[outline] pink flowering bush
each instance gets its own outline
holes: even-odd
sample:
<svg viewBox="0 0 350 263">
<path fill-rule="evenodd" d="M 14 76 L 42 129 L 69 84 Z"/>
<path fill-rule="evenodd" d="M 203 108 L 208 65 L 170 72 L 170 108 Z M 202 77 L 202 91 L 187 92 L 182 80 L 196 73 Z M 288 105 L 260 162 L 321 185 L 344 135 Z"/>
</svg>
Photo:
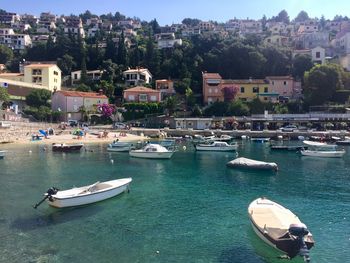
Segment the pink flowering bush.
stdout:
<svg viewBox="0 0 350 263">
<path fill-rule="evenodd" d="M 105 104 L 98 104 L 97 107 L 98 110 L 103 116 L 108 118 L 109 117 L 113 115 L 116 111 L 116 107 L 114 105 L 110 104 L 103 103 Z"/>
</svg>

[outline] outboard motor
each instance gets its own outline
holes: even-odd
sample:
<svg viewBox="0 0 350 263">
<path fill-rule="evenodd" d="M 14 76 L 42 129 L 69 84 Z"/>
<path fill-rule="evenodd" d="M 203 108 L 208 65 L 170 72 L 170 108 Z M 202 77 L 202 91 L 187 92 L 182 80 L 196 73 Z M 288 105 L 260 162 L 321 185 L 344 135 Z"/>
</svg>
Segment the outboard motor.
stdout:
<svg viewBox="0 0 350 263">
<path fill-rule="evenodd" d="M 53 187 L 49 188 L 46 194 L 47 194 L 47 197 L 52 203 L 53 201 L 52 195 L 55 195 L 58 191 L 60 189 L 54 188 L 56 187 Z"/>
<path fill-rule="evenodd" d="M 299 246 L 299 252 L 298 254 L 303 258 L 305 262 L 310 262 L 309 250 L 306 245 L 303 237 L 309 234 L 309 232 L 305 224 L 291 224 L 289 228 L 289 233 L 297 238 L 297 239 Z"/>
<path fill-rule="evenodd" d="M 52 187 L 48 189 L 46 193 L 44 198 L 39 202 L 32 207 L 36 209 L 36 208 L 42 203 L 47 199 L 48 199 L 52 202 L 54 201 L 52 195 L 54 195 L 60 190 L 54 187 Z"/>
</svg>

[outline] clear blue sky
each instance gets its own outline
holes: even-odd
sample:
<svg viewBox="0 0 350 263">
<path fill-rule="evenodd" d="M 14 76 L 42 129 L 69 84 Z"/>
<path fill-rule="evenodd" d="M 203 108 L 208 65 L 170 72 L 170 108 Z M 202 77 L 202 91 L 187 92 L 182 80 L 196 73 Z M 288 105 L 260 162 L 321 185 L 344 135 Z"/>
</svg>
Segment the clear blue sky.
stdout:
<svg viewBox="0 0 350 263">
<path fill-rule="evenodd" d="M 8 11 L 15 12 L 20 14 L 27 13 L 39 15 L 40 13 L 49 11 L 58 15 L 80 14 L 87 10 L 99 15 L 111 12 L 114 14 L 117 11 L 127 16 L 131 17 L 135 16 L 147 21 L 156 18 L 159 24 L 162 25 L 181 22 L 183 18 L 187 17 L 200 19 L 204 21 L 213 20 L 220 22 L 224 22 L 235 17 L 238 18 L 248 18 L 257 19 L 261 18 L 264 14 L 268 17 L 276 16 L 281 10 L 285 9 L 292 20 L 302 10 L 306 11 L 310 17 L 321 17 L 322 14 L 328 19 L 332 19 L 336 14 L 350 17 L 350 0 L 141 0 L 0 0 L 0 8 Z"/>
</svg>

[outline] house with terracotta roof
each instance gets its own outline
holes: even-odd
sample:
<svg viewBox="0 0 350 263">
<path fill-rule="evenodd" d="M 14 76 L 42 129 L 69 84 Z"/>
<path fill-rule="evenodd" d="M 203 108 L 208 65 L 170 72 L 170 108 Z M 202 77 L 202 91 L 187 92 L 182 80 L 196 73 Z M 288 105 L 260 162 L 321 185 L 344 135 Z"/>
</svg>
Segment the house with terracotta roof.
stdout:
<svg viewBox="0 0 350 263">
<path fill-rule="evenodd" d="M 59 111 L 63 113 L 62 117 L 62 121 L 68 121 L 69 119 L 78 120 L 78 121 L 83 118 L 81 110 L 83 106 L 88 112 L 95 113 L 97 104 L 108 104 L 108 97 L 100 93 L 87 92 L 71 91 L 65 91 L 61 90 L 53 93 L 51 101 L 52 101 L 52 111 Z"/>
<path fill-rule="evenodd" d="M 147 88 L 142 86 L 139 86 L 131 88 L 125 90 L 123 96 L 125 102 L 161 102 L 161 93 L 159 90 L 155 90 L 150 88 Z"/>
<path fill-rule="evenodd" d="M 173 81 L 169 79 L 162 79 L 160 80 L 156 80 L 156 90 L 158 90 L 161 92 L 162 98 L 163 100 L 166 96 L 175 94 L 176 92 L 174 88 L 174 81 Z"/>
</svg>

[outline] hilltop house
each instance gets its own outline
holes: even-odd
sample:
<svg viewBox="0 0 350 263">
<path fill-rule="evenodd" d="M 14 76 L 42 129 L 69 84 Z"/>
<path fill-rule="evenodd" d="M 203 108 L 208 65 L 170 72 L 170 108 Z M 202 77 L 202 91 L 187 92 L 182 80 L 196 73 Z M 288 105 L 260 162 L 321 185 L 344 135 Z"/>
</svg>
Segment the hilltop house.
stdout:
<svg viewBox="0 0 350 263">
<path fill-rule="evenodd" d="M 162 98 L 161 97 L 161 93 L 159 90 L 155 90 L 153 89 L 140 86 L 135 87 L 131 88 L 125 90 L 123 95 L 125 103 L 126 102 L 161 102 Z"/>
<path fill-rule="evenodd" d="M 63 113 L 62 117 L 62 121 L 67 121 L 70 119 L 79 120 L 83 119 L 83 114 L 81 110 L 83 106 L 87 112 L 96 113 L 96 106 L 99 104 L 108 104 L 108 97 L 104 95 L 99 93 L 87 92 L 69 91 L 65 91 L 61 90 L 56 92 L 52 96 L 52 111 L 59 111 Z"/>
<path fill-rule="evenodd" d="M 148 69 L 144 68 L 138 68 L 134 69 L 129 69 L 123 72 L 123 76 L 125 80 L 125 84 L 128 86 L 134 86 L 138 85 L 149 84 L 152 80 L 152 75 Z"/>
</svg>

